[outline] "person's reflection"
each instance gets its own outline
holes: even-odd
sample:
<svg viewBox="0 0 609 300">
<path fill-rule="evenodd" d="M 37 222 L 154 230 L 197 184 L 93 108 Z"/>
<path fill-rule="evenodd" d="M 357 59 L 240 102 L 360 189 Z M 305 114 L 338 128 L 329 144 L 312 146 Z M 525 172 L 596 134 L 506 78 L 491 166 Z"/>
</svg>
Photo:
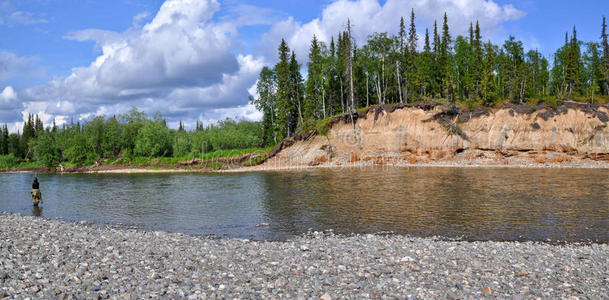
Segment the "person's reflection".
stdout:
<svg viewBox="0 0 609 300">
<path fill-rule="evenodd" d="M 40 217 L 42 213 L 43 209 L 42 207 L 37 206 L 33 206 L 32 211 L 32 215 L 38 217 Z"/>
</svg>

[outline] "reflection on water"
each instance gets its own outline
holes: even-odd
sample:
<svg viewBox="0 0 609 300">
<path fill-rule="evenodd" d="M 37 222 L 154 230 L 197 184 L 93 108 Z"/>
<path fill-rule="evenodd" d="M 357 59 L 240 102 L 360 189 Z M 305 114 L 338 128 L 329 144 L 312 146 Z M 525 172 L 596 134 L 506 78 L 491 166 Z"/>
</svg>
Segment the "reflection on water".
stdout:
<svg viewBox="0 0 609 300">
<path fill-rule="evenodd" d="M 524 240 L 609 241 L 609 170 L 556 169 L 394 168 L 353 168 L 237 174 L 108 175 L 39 175 L 45 198 L 44 216 L 108 223 L 118 223 L 140 225 L 149 229 L 261 239 L 281 239 L 311 230 L 333 229 L 340 233 L 367 233 L 387 231 L 420 236 L 441 236 L 480 240 Z M 0 195 L 0 210 L 36 215 L 42 215 L 42 209 L 32 210 L 28 188 L 33 176 L 24 174 L 0 174 L 0 185 L 8 191 Z M 269 227 L 255 227 L 261 223 L 270 223 Z"/>
<path fill-rule="evenodd" d="M 39 206 L 33 206 L 32 209 L 32 215 L 38 217 L 40 217 L 42 214 L 43 208 Z"/>
</svg>

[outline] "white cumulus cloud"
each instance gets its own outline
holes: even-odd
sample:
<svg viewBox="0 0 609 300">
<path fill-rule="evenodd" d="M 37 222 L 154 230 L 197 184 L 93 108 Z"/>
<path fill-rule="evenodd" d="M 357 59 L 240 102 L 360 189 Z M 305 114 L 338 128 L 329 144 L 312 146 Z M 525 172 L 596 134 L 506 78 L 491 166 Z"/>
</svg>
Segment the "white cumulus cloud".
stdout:
<svg viewBox="0 0 609 300">
<path fill-rule="evenodd" d="M 408 25 L 411 9 L 415 10 L 419 35 L 424 34 L 425 27 L 429 27 L 431 33 L 434 20 L 441 26 L 444 12 L 448 15 L 451 34 L 465 34 L 471 22 L 479 21 L 482 33 L 488 36 L 493 34 L 500 30 L 503 22 L 519 19 L 526 14 L 510 4 L 501 6 L 492 0 L 387 0 L 383 5 L 377 0 L 339 0 L 333 2 L 323 9 L 321 16 L 303 24 L 296 21 L 291 17 L 277 23 L 263 36 L 262 41 L 264 56 L 271 61 L 275 61 L 276 50 L 281 38 L 285 38 L 289 45 L 296 53 L 299 60 L 305 61 L 313 34 L 320 40 L 329 44 L 331 37 L 346 29 L 347 18 L 352 22 L 352 33 L 359 45 L 363 44 L 367 39 L 369 35 L 375 32 L 385 32 L 396 33 L 398 29 L 400 18 L 404 17 Z"/>
<path fill-rule="evenodd" d="M 263 63 L 251 56 L 238 55 L 233 52 L 237 31 L 237 26 L 229 22 L 218 22 L 211 19 L 221 7 L 216 0 L 166 0 L 150 21 L 142 26 L 134 26 L 121 33 L 97 29 L 88 29 L 69 33 L 65 38 L 78 41 L 94 40 L 102 53 L 87 66 L 74 68 L 69 76 L 55 79 L 43 85 L 26 90 L 25 101 L 46 103 L 45 112 L 64 118 L 68 115 L 84 118 L 93 114 L 104 114 L 109 115 L 123 113 L 134 106 L 149 113 L 160 111 L 171 119 L 182 118 L 194 122 L 204 109 L 246 105 L 248 101 L 248 90 L 255 81 Z"/>
</svg>

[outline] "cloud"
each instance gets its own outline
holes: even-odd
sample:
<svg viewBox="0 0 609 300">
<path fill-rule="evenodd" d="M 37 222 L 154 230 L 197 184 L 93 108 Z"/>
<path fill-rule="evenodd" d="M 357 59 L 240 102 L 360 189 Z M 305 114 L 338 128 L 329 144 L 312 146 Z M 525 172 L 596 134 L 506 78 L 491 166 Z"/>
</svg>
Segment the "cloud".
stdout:
<svg viewBox="0 0 609 300">
<path fill-rule="evenodd" d="M 323 9 L 321 17 L 303 24 L 296 21 L 291 17 L 275 24 L 262 38 L 262 48 L 263 54 L 269 61 L 275 61 L 276 50 L 281 38 L 285 38 L 300 60 L 305 61 L 313 34 L 322 41 L 329 43 L 332 36 L 336 36 L 340 31 L 345 30 L 347 19 L 351 19 L 353 35 L 359 45 L 363 44 L 369 35 L 375 32 L 385 32 L 396 33 L 399 26 L 400 17 L 404 17 L 408 23 L 411 9 L 414 9 L 417 19 L 417 27 L 419 34 L 424 33 L 425 27 L 431 28 L 435 19 L 441 25 L 443 14 L 447 13 L 452 34 L 465 34 L 471 22 L 479 21 L 482 33 L 488 36 L 500 31 L 501 23 L 522 18 L 526 14 L 510 4 L 501 6 L 492 0 L 387 0 L 383 5 L 377 0 L 359 0 L 355 1 L 339 0 L 333 2 Z"/>
<path fill-rule="evenodd" d="M 17 95 L 13 88 L 10 86 L 8 86 L 4 88 L 0 94 L 0 109 L 10 108 L 14 107 L 14 101 L 17 100 Z"/>
<path fill-rule="evenodd" d="M 248 105 L 248 90 L 254 83 L 263 64 L 261 60 L 249 55 L 238 55 L 234 53 L 237 25 L 227 21 L 213 21 L 213 16 L 221 9 L 217 0 L 169 0 L 164 2 L 150 21 L 142 26 L 134 26 L 121 33 L 98 29 L 87 29 L 69 33 L 64 38 L 77 41 L 94 41 L 102 53 L 87 66 L 73 68 L 69 76 L 56 78 L 43 85 L 26 89 L 22 94 L 25 110 L 29 113 L 44 113 L 59 118 L 77 120 L 100 114 L 110 115 L 126 113 L 132 106 L 150 113 L 161 111 L 171 122 L 178 119 L 192 120 L 193 125 L 200 116 L 214 117 L 213 110 Z M 204 110 L 211 113 L 200 113 Z"/>
<path fill-rule="evenodd" d="M 150 13 L 146 11 L 145 11 L 143 12 L 142 12 L 133 17 L 133 26 L 135 27 L 139 27 L 141 23 L 142 22 L 150 17 Z"/>
<path fill-rule="evenodd" d="M 0 24 L 15 25 L 28 25 L 48 23 L 46 19 L 32 13 L 15 9 L 10 1 L 3 1 L 0 5 Z"/>
<path fill-rule="evenodd" d="M 19 117 L 21 108 L 21 103 L 18 99 L 18 95 L 14 88 L 10 86 L 6 86 L 0 93 L 0 120 L 2 124 L 6 123 L 10 124 L 16 122 L 20 121 Z M 15 126 L 12 124 L 11 128 Z M 10 132 L 15 132 L 14 130 Z"/>
<path fill-rule="evenodd" d="M 228 21 L 238 26 L 265 25 L 271 25 L 286 18 L 288 16 L 281 12 L 271 8 L 267 8 L 251 5 L 242 4 L 234 5 L 229 4 L 224 8 L 225 14 L 222 18 L 223 20 Z"/>
<path fill-rule="evenodd" d="M 41 72 L 41 68 L 35 68 L 34 65 L 35 58 L 29 57 L 21 57 L 9 52 L 0 50 L 0 81 L 21 76 L 26 76 Z"/>
<path fill-rule="evenodd" d="M 11 22 L 18 24 L 30 25 L 33 24 L 40 24 L 47 23 L 49 22 L 45 19 L 36 17 L 31 13 L 23 11 L 15 11 L 10 14 L 8 18 Z"/>
</svg>

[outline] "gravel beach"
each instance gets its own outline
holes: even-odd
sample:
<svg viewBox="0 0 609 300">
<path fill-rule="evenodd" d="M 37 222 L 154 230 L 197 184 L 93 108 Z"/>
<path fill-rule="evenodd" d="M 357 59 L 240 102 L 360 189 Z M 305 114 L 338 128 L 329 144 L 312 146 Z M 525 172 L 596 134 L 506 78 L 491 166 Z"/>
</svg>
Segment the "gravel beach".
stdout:
<svg viewBox="0 0 609 300">
<path fill-rule="evenodd" d="M 286 242 L 267 242 L 231 239 L 212 239 L 172 233 L 144 231 L 83 222 L 75 223 L 11 214 L 1 212 L 0 217 L 0 298 L 56 298 L 60 299 L 117 298 L 137 299 L 146 298 L 299 298 L 303 299 L 372 298 L 505 298 L 520 299 L 539 298 L 550 299 L 575 297 L 597 299 L 609 297 L 609 244 L 552 245 L 528 242 L 462 242 L 395 236 L 368 235 L 342 236 L 315 232 Z"/>
</svg>

